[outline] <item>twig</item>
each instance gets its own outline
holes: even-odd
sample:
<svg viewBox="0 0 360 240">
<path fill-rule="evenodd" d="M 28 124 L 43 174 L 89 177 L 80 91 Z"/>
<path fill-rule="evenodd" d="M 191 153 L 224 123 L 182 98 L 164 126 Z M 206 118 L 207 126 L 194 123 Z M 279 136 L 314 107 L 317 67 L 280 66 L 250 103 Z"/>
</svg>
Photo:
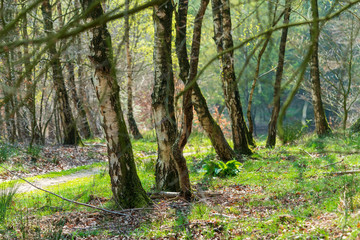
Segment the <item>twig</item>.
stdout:
<svg viewBox="0 0 360 240">
<path fill-rule="evenodd" d="M 333 163 L 323 166 L 321 167 L 323 168 L 328 167 L 332 165 L 334 165 L 340 163 L 344 161 L 344 159 L 341 160 L 337 162 Z"/>
<path fill-rule="evenodd" d="M 0 165 L 0 167 L 4 169 L 11 174 L 16 177 L 22 180 L 39 190 L 43 191 L 47 193 L 55 196 L 64 200 L 75 204 L 80 205 L 91 208 L 103 211 L 109 213 L 118 215 L 123 216 L 127 216 L 129 215 L 120 212 L 108 210 L 108 209 L 97 207 L 92 205 L 79 202 L 66 198 L 54 193 L 47 190 L 41 188 L 37 186 L 25 179 L 21 177 L 4 167 Z"/>
<path fill-rule="evenodd" d="M 178 192 L 168 192 L 160 191 L 162 192 L 148 193 L 150 194 L 150 198 L 154 199 L 155 198 L 176 198 L 178 197 L 180 193 Z M 207 197 L 212 197 L 222 195 L 222 193 L 213 192 L 205 191 L 198 191 L 200 192 L 196 192 L 195 195 L 202 197 L 206 196 Z"/>
<path fill-rule="evenodd" d="M 235 219 L 236 217 L 223 214 L 219 213 L 211 213 L 211 215 L 216 216 L 222 217 Z"/>
<path fill-rule="evenodd" d="M 338 172 L 332 172 L 324 173 L 322 174 L 329 175 L 340 175 L 353 174 L 360 173 L 360 170 L 352 170 L 348 171 Z"/>
<path fill-rule="evenodd" d="M 299 149 L 308 155 L 312 158 L 314 158 L 310 153 L 305 150 L 301 148 L 299 148 Z"/>
</svg>

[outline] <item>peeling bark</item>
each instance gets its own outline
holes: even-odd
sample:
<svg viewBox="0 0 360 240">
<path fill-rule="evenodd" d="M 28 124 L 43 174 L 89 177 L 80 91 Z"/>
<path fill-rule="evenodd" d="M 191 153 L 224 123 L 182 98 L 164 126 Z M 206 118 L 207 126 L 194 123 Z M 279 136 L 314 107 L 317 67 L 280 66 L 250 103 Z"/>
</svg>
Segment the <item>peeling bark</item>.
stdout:
<svg viewBox="0 0 360 240">
<path fill-rule="evenodd" d="M 97 96 L 100 102 L 101 113 L 103 117 L 103 125 L 107 143 L 107 148 L 109 160 L 109 171 L 113 195 L 116 202 L 123 208 L 133 208 L 142 207 L 148 205 L 150 201 L 142 186 L 136 170 L 130 139 L 127 130 L 120 103 L 119 88 L 116 77 L 115 65 L 113 61 L 113 57 L 111 39 L 110 33 L 108 32 L 106 24 L 102 24 L 91 29 L 92 37 L 90 48 L 93 55 L 89 57 L 95 69 L 95 75 L 99 81 L 96 87 Z M 94 0 L 81 0 L 82 6 L 85 12 L 91 6 L 93 6 L 92 10 L 87 17 L 92 20 L 95 20 L 103 15 L 103 9 L 100 3 Z"/>
<path fill-rule="evenodd" d="M 154 15 L 153 13 L 155 32 L 154 61 L 154 86 L 152 96 L 152 106 L 158 145 L 158 156 L 155 173 L 156 177 L 156 186 L 158 190 L 173 191 L 181 191 L 180 186 L 178 172 L 175 160 L 172 151 L 172 147 L 175 143 L 177 135 L 177 130 L 174 109 L 174 79 L 172 67 L 171 49 L 172 27 L 172 17 L 174 8 L 171 1 L 167 1 L 162 6 L 154 5 Z"/>
<path fill-rule="evenodd" d="M 244 154 L 248 155 L 253 153 L 249 147 L 248 136 L 248 130 L 243 115 L 242 107 L 240 99 L 240 95 L 235 75 L 233 52 L 232 50 L 228 51 L 220 57 L 221 72 L 221 76 L 226 105 L 229 110 L 232 128 L 232 134 L 234 145 L 234 150 L 239 154 Z M 231 25 L 230 6 L 229 0 L 212 0 L 214 31 L 214 38 L 217 48 L 218 54 L 226 50 L 233 48 L 233 42 L 231 33 L 232 29 Z"/>
</svg>

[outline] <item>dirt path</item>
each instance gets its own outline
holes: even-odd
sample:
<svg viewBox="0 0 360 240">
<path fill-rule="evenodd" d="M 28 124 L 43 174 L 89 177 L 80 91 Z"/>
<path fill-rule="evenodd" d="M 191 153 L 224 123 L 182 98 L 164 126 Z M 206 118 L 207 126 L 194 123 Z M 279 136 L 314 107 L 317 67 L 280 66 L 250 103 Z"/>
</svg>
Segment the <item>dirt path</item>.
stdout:
<svg viewBox="0 0 360 240">
<path fill-rule="evenodd" d="M 87 177 L 100 173 L 100 168 L 95 168 L 91 169 L 77 172 L 69 175 L 53 178 L 45 178 L 36 180 L 33 184 L 41 188 L 49 187 L 50 186 L 54 186 L 79 178 Z M 17 193 L 23 193 L 32 191 L 37 190 L 37 189 L 29 184 L 22 181 L 18 187 Z"/>
<path fill-rule="evenodd" d="M 79 178 L 87 177 L 100 173 L 100 168 L 92 168 L 92 169 L 80 171 L 72 174 L 54 178 L 43 178 L 36 180 L 33 184 L 41 188 L 45 188 L 50 186 L 54 186 Z M 36 188 L 25 182 L 21 180 L 20 184 L 19 182 L 17 193 L 24 193 L 32 191 L 37 190 Z M 201 152 L 205 151 L 202 148 L 202 151 L 199 151 L 184 153 L 184 156 L 187 156 Z M 103 145 L 98 144 L 100 145 L 95 147 L 103 147 Z"/>
</svg>

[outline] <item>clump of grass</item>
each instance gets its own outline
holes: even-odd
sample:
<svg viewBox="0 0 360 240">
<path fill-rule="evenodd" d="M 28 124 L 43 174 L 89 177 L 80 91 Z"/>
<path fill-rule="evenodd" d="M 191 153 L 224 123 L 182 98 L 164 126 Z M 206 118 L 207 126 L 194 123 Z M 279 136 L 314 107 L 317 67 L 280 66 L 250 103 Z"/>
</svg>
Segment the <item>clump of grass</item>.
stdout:
<svg viewBox="0 0 360 240">
<path fill-rule="evenodd" d="M 299 121 L 295 122 L 290 123 L 284 125 L 284 131 L 283 142 L 286 143 L 293 143 L 293 142 L 301 137 L 308 132 L 308 125 L 304 124 L 306 125 L 303 124 Z"/>
<path fill-rule="evenodd" d="M 17 191 L 17 187 L 14 185 L 10 186 L 3 185 L 0 189 L 0 222 L 3 223 L 6 219 L 7 214 L 8 210 L 10 207 L 14 197 Z"/>
</svg>

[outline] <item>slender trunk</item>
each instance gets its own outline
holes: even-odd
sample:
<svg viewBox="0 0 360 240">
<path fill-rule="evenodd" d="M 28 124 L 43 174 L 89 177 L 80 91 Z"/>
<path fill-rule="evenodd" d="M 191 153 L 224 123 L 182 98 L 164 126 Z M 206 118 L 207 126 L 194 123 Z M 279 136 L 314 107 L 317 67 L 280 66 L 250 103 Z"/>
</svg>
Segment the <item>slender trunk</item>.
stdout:
<svg viewBox="0 0 360 240">
<path fill-rule="evenodd" d="M 209 0 L 202 0 L 199 10 L 195 18 L 191 54 L 191 59 L 189 64 L 186 43 L 186 38 L 187 30 L 186 32 L 188 5 L 188 0 L 179 1 L 179 7 L 176 16 L 176 46 L 180 69 L 180 77 L 184 83 L 186 89 L 194 79 L 197 74 L 198 65 L 200 48 L 201 32 L 202 22 Z M 183 155 L 183 150 L 187 142 L 192 130 L 193 115 L 192 92 L 192 88 L 190 88 L 183 94 L 183 103 L 182 107 L 183 113 L 183 118 L 181 131 L 173 147 L 173 154 L 176 161 L 180 178 L 180 186 L 183 193 L 187 198 L 191 198 L 190 180 L 188 170 L 186 163 L 186 160 Z"/>
<path fill-rule="evenodd" d="M 252 153 L 248 143 L 248 130 L 244 119 L 243 114 L 238 87 L 235 75 L 233 52 L 234 51 L 230 50 L 233 46 L 233 42 L 231 32 L 232 31 L 231 27 L 230 4 L 229 0 L 212 0 L 213 17 L 214 27 L 214 37 L 217 47 L 218 54 L 226 50 L 227 52 L 220 57 L 221 75 L 226 105 L 229 111 L 232 127 L 232 133 L 235 152 L 248 155 Z"/>
<path fill-rule="evenodd" d="M 172 151 L 172 147 L 175 143 L 177 135 L 177 129 L 174 108 L 174 80 L 172 66 L 171 50 L 172 26 L 172 17 L 174 8 L 171 1 L 168 1 L 160 6 L 156 5 L 154 7 L 154 13 L 153 15 L 155 27 L 154 65 L 154 87 L 152 95 L 152 106 L 158 145 L 158 156 L 155 173 L 156 177 L 156 185 L 158 190 L 181 191 L 180 186 L 178 173 L 175 160 Z"/>
<path fill-rule="evenodd" d="M 320 75 L 318 54 L 320 29 L 319 26 L 319 21 L 318 4 L 317 0 L 311 0 L 311 8 L 313 20 L 313 25 L 312 23 L 310 32 L 312 43 L 311 69 L 310 73 L 312 90 L 312 99 L 314 111 L 315 122 L 316 132 L 318 136 L 322 136 L 327 134 L 331 132 L 331 129 L 327 121 L 323 104 L 321 97 L 321 92 Z"/>
<path fill-rule="evenodd" d="M 131 133 L 134 138 L 135 139 L 139 139 L 143 138 L 139 130 L 136 122 L 134 117 L 133 110 L 132 102 L 133 100 L 133 93 L 132 86 L 133 78 L 132 74 L 133 70 L 132 63 L 132 59 L 130 47 L 130 43 L 129 30 L 130 32 L 129 16 L 125 14 L 125 48 L 126 52 L 127 68 L 127 77 L 128 81 L 127 90 L 127 108 L 128 112 L 127 113 L 128 123 L 130 130 Z M 125 6 L 127 12 L 129 8 L 129 0 L 125 0 Z"/>
<path fill-rule="evenodd" d="M 85 139 L 88 139 L 92 137 L 92 134 L 90 128 L 83 105 L 82 99 L 78 96 L 76 89 L 75 76 L 74 64 L 68 59 L 67 61 L 68 77 L 68 82 L 73 102 L 77 109 L 79 116 L 80 120 L 79 123 L 79 129 L 82 135 Z"/>
<path fill-rule="evenodd" d="M 67 84 L 68 82 L 69 86 L 71 97 L 80 119 L 79 124 L 79 128 L 80 132 L 85 139 L 91 138 L 92 136 L 88 121 L 87 122 L 86 113 L 84 110 L 82 100 L 78 97 L 75 80 L 75 74 L 74 65 L 70 58 L 68 53 L 65 51 L 65 55 L 66 65 L 68 72 L 68 79 Z M 64 22 L 63 18 L 61 1 L 60 0 L 57 4 L 57 9 L 59 16 L 60 28 L 64 27 Z M 61 43 L 66 43 L 64 39 Z"/>
<path fill-rule="evenodd" d="M 59 54 L 56 49 L 55 43 L 50 43 L 49 49 L 50 63 L 53 73 L 53 77 L 54 87 L 56 90 L 57 105 L 58 111 L 63 129 L 64 136 L 63 143 L 64 144 L 74 145 L 81 144 L 81 139 L 77 130 L 76 123 L 74 119 L 72 114 L 68 96 L 65 85 Z M 49 0 L 44 0 L 41 8 L 44 20 L 44 25 L 45 31 L 49 36 L 54 31 L 53 24 L 51 6 Z"/>
<path fill-rule="evenodd" d="M 90 46 L 93 55 L 89 57 L 95 69 L 95 75 L 98 81 L 97 90 L 97 96 L 100 102 L 101 111 L 104 121 L 103 125 L 106 138 L 109 161 L 109 172 L 111 180 L 112 191 L 116 202 L 123 208 L 131 208 L 142 207 L 148 205 L 150 201 L 145 192 L 138 177 L 134 160 L 131 143 L 127 130 L 120 103 L 119 88 L 116 77 L 116 71 L 113 56 L 110 32 L 109 34 L 106 24 L 101 24 L 91 29 L 92 34 L 92 38 Z M 100 3 L 94 0 L 81 0 L 82 6 L 85 12 L 91 6 L 92 10 L 87 17 L 93 21 L 103 16 L 103 9 Z"/>
<path fill-rule="evenodd" d="M 183 95 L 182 108 L 182 116 L 181 128 L 176 140 L 172 147 L 172 153 L 175 161 L 179 176 L 179 182 L 182 196 L 188 199 L 191 199 L 191 187 L 188 168 L 186 162 L 186 160 L 183 155 L 183 150 L 187 143 L 192 130 L 193 114 L 193 106 L 191 100 L 191 89 Z M 178 59 L 180 71 L 179 75 L 186 87 L 187 83 L 190 65 L 189 67 L 187 50 L 186 43 L 186 36 L 187 32 L 186 28 L 187 22 L 188 4 L 188 0 L 180 0 L 179 2 L 178 11 L 174 14 L 176 14 L 176 52 Z"/>
<path fill-rule="evenodd" d="M 78 51 L 77 56 L 78 72 L 79 90 L 79 94 L 82 104 L 82 106 L 86 114 L 86 118 L 89 120 L 88 122 L 90 126 L 90 131 L 94 136 L 98 136 L 102 135 L 98 127 L 97 127 L 95 118 L 90 108 L 89 103 L 88 95 L 86 89 L 86 79 L 89 79 L 87 73 L 84 72 L 83 62 L 82 55 L 80 51 Z M 83 47 L 82 46 L 81 36 L 77 36 L 77 42 L 79 50 Z"/>
<path fill-rule="evenodd" d="M 254 124 L 251 112 L 252 108 L 252 104 L 253 96 L 258 78 L 259 78 L 260 68 L 261 60 L 264 53 L 270 40 L 271 35 L 269 35 L 265 40 L 261 49 L 258 55 L 257 59 L 257 63 L 255 71 L 255 74 L 251 88 L 249 96 L 247 111 L 248 126 L 250 127 L 248 128 L 249 134 L 249 138 L 253 136 L 254 130 Z"/>
<path fill-rule="evenodd" d="M 272 35 L 272 31 L 270 33 L 266 35 L 266 38 L 260 51 L 259 52 L 257 59 L 257 63 L 256 67 L 253 81 L 250 92 L 248 101 L 247 114 L 249 129 L 249 140 L 254 134 L 254 123 L 251 111 L 252 109 L 252 103 L 254 91 L 259 77 L 261 61 L 262 57 L 264 53 L 267 48 L 268 44 L 270 41 Z M 286 9 L 285 9 L 282 15 L 281 13 L 279 17 L 280 18 L 276 18 L 276 11 L 275 11 L 273 20 L 271 26 L 275 28 L 276 25 L 280 20 L 282 16 L 285 13 Z"/>
<path fill-rule="evenodd" d="M 24 57 L 25 81 L 26 92 L 25 104 L 29 111 L 30 115 L 30 129 L 31 133 L 30 140 L 30 147 L 33 143 L 38 144 L 42 143 L 40 130 L 38 126 L 36 115 L 36 106 L 35 102 L 36 86 L 36 81 L 33 81 L 31 77 L 31 69 L 29 69 L 30 63 L 29 47 L 26 42 L 24 45 Z M 24 39 L 29 39 L 28 30 L 27 31 L 28 26 L 27 15 L 25 15 L 23 19 L 22 34 Z"/>
<path fill-rule="evenodd" d="M 282 28 L 282 33 L 280 42 L 278 63 L 276 73 L 274 88 L 274 95 L 273 100 L 274 108 L 273 106 L 271 117 L 268 128 L 268 134 L 267 138 L 266 147 L 271 148 L 275 146 L 276 142 L 276 138 L 277 120 L 279 115 L 280 109 L 280 102 L 281 84 L 283 73 L 285 56 L 286 46 L 288 31 L 288 27 Z M 290 1 L 292 0 L 287 0 L 286 2 L 284 18 L 284 25 L 287 25 L 289 23 L 291 8 Z"/>
<path fill-rule="evenodd" d="M 235 153 L 231 148 L 226 139 L 220 127 L 216 122 L 212 116 L 208 109 L 206 100 L 202 94 L 199 87 L 196 82 L 193 86 L 193 92 L 192 99 L 194 107 L 201 125 L 203 129 L 204 129 L 220 159 L 225 162 L 232 160 L 239 157 Z"/>
<path fill-rule="evenodd" d="M 191 132 L 193 116 L 193 107 L 196 111 L 201 125 L 210 139 L 216 152 L 222 161 L 228 161 L 235 158 L 235 154 L 227 142 L 221 129 L 211 115 L 208 109 L 206 101 L 197 83 L 195 82 L 192 87 L 183 95 L 183 111 L 184 113 L 182 125 L 182 133 L 179 142 L 180 148 L 184 147 Z M 184 83 L 185 85 L 192 82 L 197 73 L 197 62 L 189 63 L 186 45 L 186 33 L 187 9 L 188 1 L 181 1 L 179 4 L 179 8 L 177 16 L 177 28 L 176 45 L 180 71 L 180 78 Z M 197 21 L 193 38 L 193 45 L 196 45 L 192 47 L 196 52 L 191 52 L 191 60 L 198 60 L 200 44 L 202 12 L 206 9 L 205 5 L 207 1 L 202 1 L 202 7 L 199 11 L 198 16 L 194 19 Z"/>
</svg>

